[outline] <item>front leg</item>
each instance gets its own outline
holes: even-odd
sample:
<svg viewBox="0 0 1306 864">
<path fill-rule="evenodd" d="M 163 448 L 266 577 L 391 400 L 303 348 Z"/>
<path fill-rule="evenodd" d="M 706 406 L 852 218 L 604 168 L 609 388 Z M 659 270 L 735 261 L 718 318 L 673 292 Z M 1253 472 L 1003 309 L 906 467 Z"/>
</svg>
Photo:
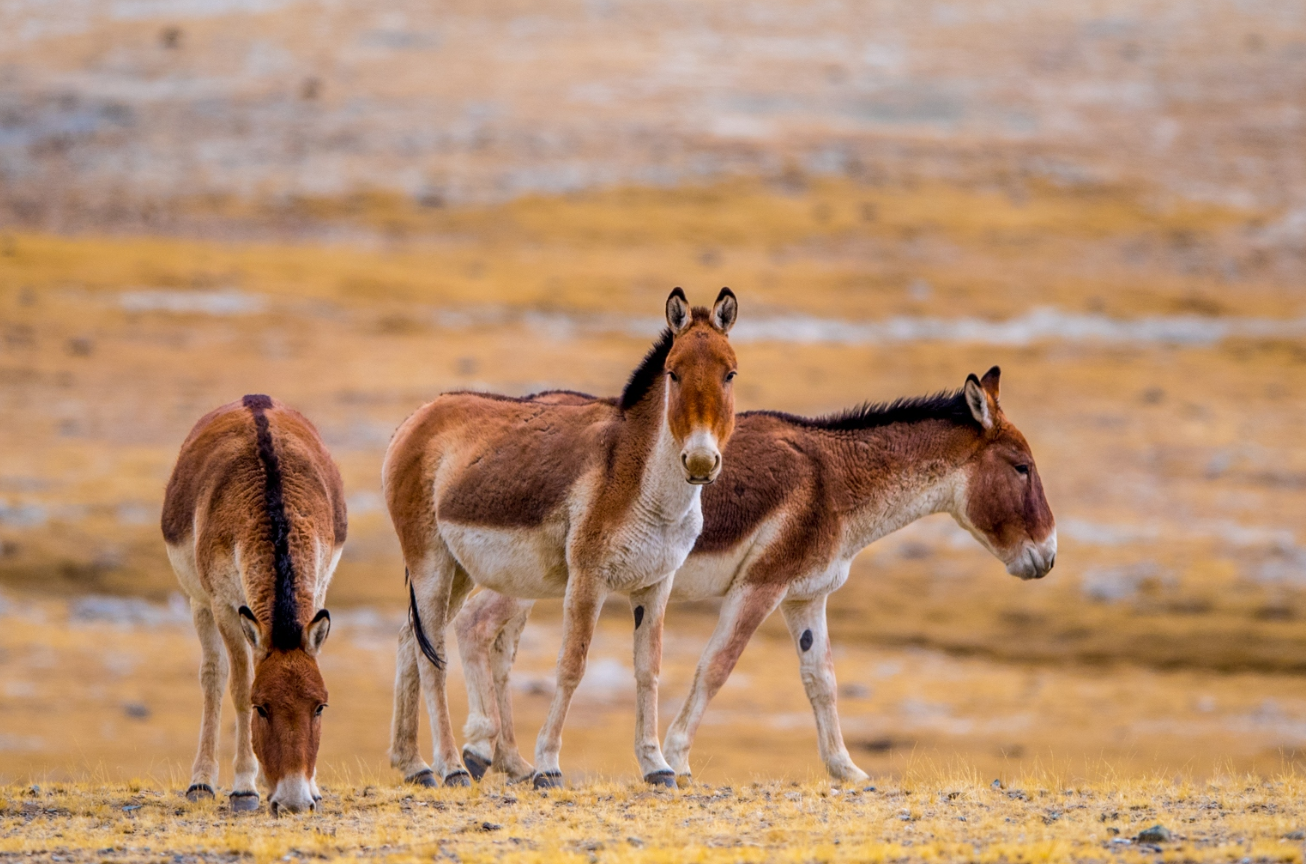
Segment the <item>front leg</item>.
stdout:
<svg viewBox="0 0 1306 864">
<path fill-rule="evenodd" d="M 837 686 L 826 618 L 826 594 L 812 600 L 790 601 L 783 604 L 782 613 L 798 650 L 802 682 L 815 714 L 820 755 L 830 775 L 839 780 L 858 782 L 868 779 L 868 775 L 853 763 L 842 736 L 837 709 Z"/>
<path fill-rule="evenodd" d="M 213 614 L 208 602 L 192 600 L 191 605 L 195 629 L 201 645 L 200 681 L 203 693 L 203 708 L 198 751 L 193 765 L 191 783 L 186 793 L 187 799 L 193 801 L 214 797 L 218 774 L 217 747 L 222 696 L 228 680 L 229 666 L 227 654 Z"/>
<path fill-rule="evenodd" d="M 650 586 L 631 593 L 630 600 L 635 621 L 634 636 L 634 662 L 636 685 L 635 751 L 644 778 L 649 784 L 675 787 L 675 773 L 664 757 L 658 739 L 658 690 L 662 652 L 662 640 L 665 611 L 673 580 L 669 577 Z"/>
<path fill-rule="evenodd" d="M 535 788 L 548 788 L 560 786 L 563 780 L 559 762 L 562 730 L 572 697 L 584 674 L 588 653 L 606 591 L 600 580 L 588 574 L 573 570 L 568 581 L 564 600 L 563 641 L 557 665 L 557 684 L 546 721 L 537 738 Z"/>
<path fill-rule="evenodd" d="M 445 635 L 450 614 L 456 614 L 467 588 L 458 589 L 458 567 L 450 551 L 440 541 L 420 562 L 409 562 L 412 594 L 414 636 L 420 641 L 426 639 L 435 657 L 420 656 L 417 660 L 422 692 L 426 701 L 434 746 L 433 765 L 435 775 L 443 780 L 445 786 L 469 786 L 471 780 L 460 759 L 454 737 L 447 701 L 447 655 Z M 416 631 L 420 625 L 422 634 Z"/>
<path fill-rule="evenodd" d="M 259 766 L 252 747 L 251 724 L 252 713 L 251 694 L 253 675 L 253 663 L 252 650 L 233 611 L 218 624 L 230 658 L 230 692 L 235 712 L 235 750 L 233 787 L 230 798 L 231 809 L 235 811 L 257 810 L 259 806 L 259 796 L 256 785 L 259 774 Z"/>
<path fill-rule="evenodd" d="M 688 778 L 690 774 L 688 754 L 698 727 L 710 701 L 725 683 L 755 630 L 774 611 L 786 589 L 780 584 L 743 585 L 730 591 L 724 601 L 716 627 L 696 669 L 690 692 L 667 732 L 665 742 L 665 755 L 676 774 Z"/>
</svg>

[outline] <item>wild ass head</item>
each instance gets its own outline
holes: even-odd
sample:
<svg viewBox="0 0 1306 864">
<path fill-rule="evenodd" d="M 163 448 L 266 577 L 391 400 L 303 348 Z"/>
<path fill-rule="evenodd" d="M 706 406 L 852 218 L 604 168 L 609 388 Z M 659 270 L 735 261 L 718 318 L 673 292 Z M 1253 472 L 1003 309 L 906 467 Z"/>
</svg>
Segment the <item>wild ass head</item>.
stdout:
<svg viewBox="0 0 1306 864">
<path fill-rule="evenodd" d="M 321 736 L 321 717 L 329 698 L 317 661 L 317 655 L 330 630 L 330 616 L 326 609 L 320 610 L 308 626 L 280 626 L 280 620 L 267 627 L 261 626 L 250 609 L 243 605 L 239 611 L 245 636 L 254 649 L 255 675 L 251 691 L 251 700 L 255 713 L 252 722 L 252 745 L 270 795 L 269 801 L 274 815 L 281 810 L 292 812 L 316 810 L 316 762 Z"/>
<path fill-rule="evenodd" d="M 738 304 L 734 294 L 727 288 L 722 289 L 710 311 L 702 307 L 690 308 L 681 289 L 675 288 L 666 302 L 666 316 L 672 339 L 663 367 L 667 381 L 667 424 L 680 451 L 680 462 L 686 481 L 696 485 L 711 483 L 719 476 L 722 462 L 721 453 L 734 428 L 734 399 L 732 382 L 736 375 L 737 361 L 727 336 L 737 317 Z"/>
<path fill-rule="evenodd" d="M 1008 567 L 1008 572 L 1023 579 L 1039 579 L 1053 568 L 1057 546 L 1054 516 L 1047 502 L 1031 450 L 1024 436 L 1002 413 L 999 398 L 1000 369 L 994 365 L 981 379 L 972 374 L 967 378 L 963 393 L 971 414 L 980 427 L 980 445 L 965 468 L 964 500 L 958 502 L 955 514 L 959 522 Z"/>
</svg>

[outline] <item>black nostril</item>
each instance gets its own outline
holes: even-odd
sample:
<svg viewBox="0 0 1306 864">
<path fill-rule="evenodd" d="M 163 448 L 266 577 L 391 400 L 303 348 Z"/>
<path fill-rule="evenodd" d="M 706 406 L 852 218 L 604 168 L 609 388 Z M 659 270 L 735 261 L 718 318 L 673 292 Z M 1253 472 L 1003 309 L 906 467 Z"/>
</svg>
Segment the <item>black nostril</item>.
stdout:
<svg viewBox="0 0 1306 864">
<path fill-rule="evenodd" d="M 682 452 L 682 463 L 686 468 L 688 462 L 687 453 Z"/>
<path fill-rule="evenodd" d="M 1056 559 L 1056 553 L 1054 552 L 1049 559 L 1047 569 L 1050 571 L 1054 567 Z"/>
<path fill-rule="evenodd" d="M 714 470 L 721 465 L 721 457 L 719 453 L 714 456 Z"/>
</svg>

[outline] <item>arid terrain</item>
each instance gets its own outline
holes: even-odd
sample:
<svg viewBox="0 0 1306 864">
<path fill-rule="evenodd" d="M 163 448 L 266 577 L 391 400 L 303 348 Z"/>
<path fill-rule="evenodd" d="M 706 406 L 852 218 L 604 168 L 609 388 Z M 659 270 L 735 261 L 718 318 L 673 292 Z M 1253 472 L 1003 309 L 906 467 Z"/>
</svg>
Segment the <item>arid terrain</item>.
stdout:
<svg viewBox="0 0 1306 864">
<path fill-rule="evenodd" d="M 1306 12 L 1296 3 L 626 4 L 363 4 L 261 0 L 81 0 L 72 11 L 26 0 L 0 0 L 0 783 L 0 854 L 81 860 L 335 858 L 377 860 L 1302 860 L 1301 774 L 1306 764 L 1306 161 Z M 495 781 L 469 792 L 404 790 L 386 763 L 394 642 L 404 611 L 403 567 L 380 494 L 380 460 L 394 427 L 436 393 L 459 387 L 519 394 L 556 386 L 613 395 L 658 333 L 665 294 L 677 284 L 701 304 L 727 284 L 740 296 L 738 408 L 812 413 L 961 386 L 966 374 L 1001 365 L 1003 408 L 1031 442 L 1060 533 L 1056 569 L 1043 581 L 1022 584 L 946 516 L 928 517 L 867 549 L 830 605 L 845 736 L 876 790 L 834 789 L 823 777 L 793 647 L 778 620 L 766 623 L 708 714 L 693 754 L 696 787 L 658 796 L 635 785 L 629 609 L 610 602 L 563 743 L 571 789 L 545 797 Z M 343 469 L 351 532 L 329 599 L 335 625 L 322 661 L 331 697 L 320 763 L 327 800 L 316 820 L 243 819 L 181 801 L 199 722 L 198 649 L 158 532 L 162 491 L 182 438 L 205 411 L 254 391 L 274 394 L 312 418 Z M 518 737 L 528 754 L 546 708 L 561 625 L 557 604 L 538 605 L 514 673 Z M 663 724 L 679 706 L 717 611 L 711 603 L 671 608 L 661 695 Z M 1159 821 L 1174 835 L 1159 845 L 1130 839 Z M 455 663 L 452 710 L 459 723 L 466 707 Z"/>
</svg>

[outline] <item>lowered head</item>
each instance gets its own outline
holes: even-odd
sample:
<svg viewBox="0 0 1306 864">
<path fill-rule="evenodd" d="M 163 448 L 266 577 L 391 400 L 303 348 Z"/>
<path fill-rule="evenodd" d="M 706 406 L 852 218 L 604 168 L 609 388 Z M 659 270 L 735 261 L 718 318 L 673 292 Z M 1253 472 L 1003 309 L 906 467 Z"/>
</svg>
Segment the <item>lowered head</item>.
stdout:
<svg viewBox="0 0 1306 864">
<path fill-rule="evenodd" d="M 252 720 L 252 742 L 263 782 L 270 791 L 269 800 L 272 813 L 314 811 L 320 797 L 315 783 L 317 757 L 321 735 L 321 718 L 329 697 L 316 658 L 330 628 L 330 617 L 326 609 L 320 610 L 309 625 L 300 629 L 298 644 L 273 644 L 290 640 L 274 640 L 270 628 L 261 627 L 250 608 L 242 606 L 239 611 L 243 630 L 255 653 L 255 675 L 251 691 L 251 701 L 255 714 Z"/>
</svg>

